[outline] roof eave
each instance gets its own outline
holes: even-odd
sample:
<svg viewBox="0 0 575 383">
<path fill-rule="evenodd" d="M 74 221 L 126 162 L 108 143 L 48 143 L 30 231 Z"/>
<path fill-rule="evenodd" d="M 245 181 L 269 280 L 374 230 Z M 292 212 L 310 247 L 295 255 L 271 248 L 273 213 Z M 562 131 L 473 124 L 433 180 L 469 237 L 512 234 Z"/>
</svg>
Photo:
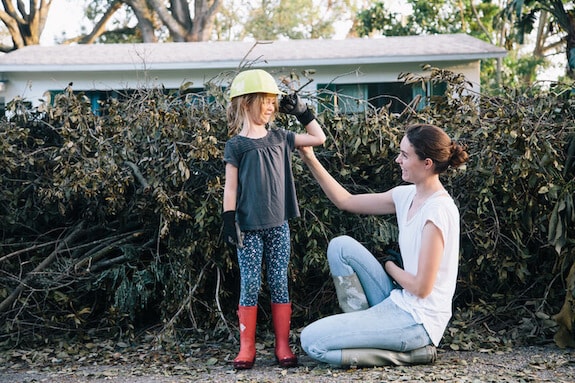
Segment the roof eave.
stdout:
<svg viewBox="0 0 575 383">
<path fill-rule="evenodd" d="M 232 69 L 238 67 L 238 61 L 201 62 L 161 63 L 147 63 L 141 66 L 132 64 L 86 65 L 77 65 L 73 64 L 65 65 L 0 65 L 0 72 L 8 73 L 13 72 L 103 72 L 119 71 L 126 72 L 137 70 L 152 70 L 156 71 L 175 70 L 210 69 Z M 447 62 L 460 61 L 465 62 L 505 57 L 507 53 L 506 51 L 473 54 L 434 55 L 374 57 L 327 59 L 321 60 L 315 59 L 297 60 L 266 60 L 266 67 L 296 67 L 354 65 L 388 64 L 401 63 L 416 63 Z M 254 64 L 256 68 L 262 64 Z"/>
</svg>

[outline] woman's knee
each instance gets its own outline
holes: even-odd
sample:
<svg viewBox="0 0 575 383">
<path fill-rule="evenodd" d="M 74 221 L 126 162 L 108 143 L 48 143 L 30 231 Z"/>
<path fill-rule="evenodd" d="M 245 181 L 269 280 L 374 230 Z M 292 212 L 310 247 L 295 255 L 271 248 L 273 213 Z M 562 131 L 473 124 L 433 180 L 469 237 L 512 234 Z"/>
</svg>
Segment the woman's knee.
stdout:
<svg viewBox="0 0 575 383">
<path fill-rule="evenodd" d="M 351 240 L 355 241 L 353 238 L 347 235 L 340 235 L 342 236 L 338 236 L 331 239 L 328 245 L 328 252 L 333 251 L 337 251 L 340 249 L 347 243 Z"/>
<path fill-rule="evenodd" d="M 300 335 L 300 341 L 302 349 L 311 357 L 315 359 L 321 359 L 323 354 L 325 353 L 325 350 L 321 350 L 318 346 L 317 348 L 316 335 L 313 334 L 316 321 L 303 329 Z"/>
<path fill-rule="evenodd" d="M 356 256 L 354 249 L 358 250 L 357 248 L 358 242 L 353 238 L 347 235 L 344 235 L 333 238 L 328 245 L 327 256 L 328 262 L 332 275 L 342 276 L 343 275 L 348 275 L 355 272 L 350 264 L 350 260 Z"/>
<path fill-rule="evenodd" d="M 348 246 L 351 241 L 356 241 L 352 237 L 345 235 L 341 235 L 330 240 L 327 250 L 327 254 L 328 260 L 332 260 L 343 257 L 345 252 L 345 248 Z"/>
<path fill-rule="evenodd" d="M 341 364 L 341 349 L 328 350 L 322 340 L 325 336 L 319 335 L 324 331 L 315 324 L 318 322 L 313 322 L 311 326 L 305 327 L 300 336 L 300 340 L 303 351 L 310 357 L 320 362 L 336 365 Z M 320 330 L 318 334 L 317 330 Z"/>
</svg>

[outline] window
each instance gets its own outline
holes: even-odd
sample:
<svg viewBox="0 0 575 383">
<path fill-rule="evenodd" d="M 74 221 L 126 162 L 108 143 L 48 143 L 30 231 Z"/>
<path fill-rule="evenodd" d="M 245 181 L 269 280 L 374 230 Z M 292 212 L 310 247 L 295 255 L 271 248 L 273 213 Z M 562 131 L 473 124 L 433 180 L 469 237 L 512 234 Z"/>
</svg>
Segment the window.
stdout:
<svg viewBox="0 0 575 383">
<path fill-rule="evenodd" d="M 342 84 L 319 84 L 318 86 L 321 103 L 320 109 L 331 108 L 341 113 L 350 113 L 364 112 L 369 105 L 378 109 L 385 106 L 389 107 L 390 112 L 395 113 L 400 113 L 417 97 L 422 96 L 417 105 L 418 110 L 428 103 L 428 96 L 442 96 L 445 92 L 445 84 L 434 84 L 426 83 L 424 88 L 417 84 L 406 84 L 402 82 L 388 82 L 386 83 Z"/>
<path fill-rule="evenodd" d="M 134 90 L 110 91 L 91 90 L 87 91 L 75 90 L 72 92 L 76 95 L 83 94 L 90 102 L 92 111 L 97 114 L 100 112 L 100 102 L 105 101 L 112 99 L 125 99 L 135 92 Z M 50 104 L 53 104 L 57 96 L 64 93 L 66 90 L 49 90 L 50 98 Z"/>
<path fill-rule="evenodd" d="M 143 90 L 129 89 L 125 89 L 121 90 L 87 90 L 89 91 L 74 90 L 74 94 L 83 94 L 89 99 L 92 111 L 98 115 L 101 111 L 101 105 L 107 101 L 112 99 L 116 99 L 122 101 L 131 98 L 136 92 L 140 92 Z M 192 89 L 187 89 L 185 93 L 188 94 L 192 94 L 186 97 L 187 102 L 195 103 L 198 97 L 192 95 L 199 94 L 205 90 L 202 88 L 194 88 Z M 64 93 L 64 90 L 53 90 L 49 92 L 51 98 L 50 102 L 53 104 L 55 97 L 59 94 Z M 163 91 L 165 94 L 178 92 L 178 89 L 164 89 Z"/>
</svg>

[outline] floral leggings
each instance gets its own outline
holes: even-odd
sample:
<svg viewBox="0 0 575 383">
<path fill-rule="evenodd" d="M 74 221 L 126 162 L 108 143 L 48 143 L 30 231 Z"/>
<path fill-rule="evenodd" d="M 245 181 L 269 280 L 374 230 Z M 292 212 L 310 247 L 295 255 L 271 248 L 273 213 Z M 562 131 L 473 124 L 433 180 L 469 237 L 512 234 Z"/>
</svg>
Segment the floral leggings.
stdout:
<svg viewBox="0 0 575 383">
<path fill-rule="evenodd" d="M 267 280 L 270 291 L 272 303 L 289 303 L 289 297 L 287 271 L 289 263 L 291 247 L 290 242 L 290 230 L 287 221 L 283 225 L 273 228 L 244 232 L 243 248 L 237 250 L 241 281 L 239 305 L 244 306 L 253 306 L 257 305 L 259 292 L 261 287 L 262 273 L 262 258 L 266 264 Z"/>
</svg>

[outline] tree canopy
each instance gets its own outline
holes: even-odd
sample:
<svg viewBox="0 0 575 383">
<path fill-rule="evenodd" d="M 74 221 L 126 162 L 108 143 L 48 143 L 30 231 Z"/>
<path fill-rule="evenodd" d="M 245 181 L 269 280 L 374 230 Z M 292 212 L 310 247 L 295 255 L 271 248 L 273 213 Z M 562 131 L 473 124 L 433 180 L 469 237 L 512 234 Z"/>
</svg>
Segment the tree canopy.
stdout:
<svg viewBox="0 0 575 383">
<path fill-rule="evenodd" d="M 352 18 L 356 10 L 356 0 L 299 0 L 295 1 L 279 0 L 267 0 L 249 2 L 234 0 L 96 0 L 84 2 L 86 19 L 92 24 L 80 36 L 68 36 L 58 42 L 63 43 L 112 43 L 157 42 L 165 41 L 178 42 L 189 42 L 228 39 L 235 40 L 246 38 L 263 39 L 300 38 L 330 38 L 334 33 L 334 23 L 344 16 Z M 22 0 L 18 0 L 18 7 L 14 7 L 12 1 L 3 0 L 4 11 L 0 11 L 0 19 L 14 42 L 1 48 L 6 52 L 26 46 L 39 44 L 46 22 L 52 1 L 29 0 L 28 5 Z"/>
<path fill-rule="evenodd" d="M 122 43 L 171 41 L 178 42 L 255 39 L 259 40 L 317 38 L 332 38 L 338 22 L 346 21 L 354 26 L 348 31 L 349 36 L 370 36 L 377 34 L 388 36 L 446 33 L 466 33 L 507 49 L 511 52 L 503 61 L 482 63 L 482 71 L 484 83 L 504 84 L 533 83 L 539 70 L 545 66 L 552 55 L 563 54 L 567 76 L 575 78 L 575 12 L 573 3 L 567 0 L 508 0 L 502 4 L 493 1 L 461 0 L 403 0 L 412 12 L 393 11 L 386 1 L 366 2 L 356 0 L 223 0 L 85 0 L 85 17 L 91 24 L 80 36 L 68 36 L 59 43 Z M 0 45 L 0 51 L 5 52 L 31 45 L 39 44 L 53 0 L 3 0 L 0 12 L 0 21 L 11 41 Z M 521 54 L 527 35 L 534 36 L 532 54 Z"/>
<path fill-rule="evenodd" d="M 241 37 L 251 37 L 263 40 L 269 40 L 281 38 L 299 39 L 324 38 L 332 36 L 335 32 L 334 22 L 353 7 L 349 1 L 342 0 L 332 1 L 296 0 L 262 0 L 258 5 L 250 9 Z"/>
<path fill-rule="evenodd" d="M 407 14 L 401 14 L 390 10 L 385 2 L 380 1 L 358 13 L 356 30 L 360 36 L 369 36 L 377 33 L 387 36 L 395 36 L 419 34 L 454 33 L 466 33 L 506 48 L 512 53 L 506 60 L 509 70 L 505 73 L 508 77 L 506 83 L 519 82 L 530 85 L 535 80 L 538 69 L 545 66 L 547 57 L 559 51 L 566 54 L 566 74 L 574 79 L 575 59 L 575 13 L 573 2 L 566 0 L 510 0 L 502 6 L 492 1 L 465 0 L 461 1 L 447 0 L 406 0 L 413 12 Z M 536 31 L 531 55 L 518 56 L 516 52 L 527 42 L 526 36 Z"/>
<path fill-rule="evenodd" d="M 523 1 L 511 0 L 501 12 L 501 19 L 507 20 L 512 23 L 514 27 L 508 35 L 508 43 L 515 42 L 523 45 L 527 35 L 536 29 L 536 36 L 534 44 L 533 55 L 537 60 L 556 52 L 563 52 L 565 56 L 565 63 L 566 73 L 571 79 L 575 79 L 575 6 L 572 0 L 531 0 Z"/>
</svg>

